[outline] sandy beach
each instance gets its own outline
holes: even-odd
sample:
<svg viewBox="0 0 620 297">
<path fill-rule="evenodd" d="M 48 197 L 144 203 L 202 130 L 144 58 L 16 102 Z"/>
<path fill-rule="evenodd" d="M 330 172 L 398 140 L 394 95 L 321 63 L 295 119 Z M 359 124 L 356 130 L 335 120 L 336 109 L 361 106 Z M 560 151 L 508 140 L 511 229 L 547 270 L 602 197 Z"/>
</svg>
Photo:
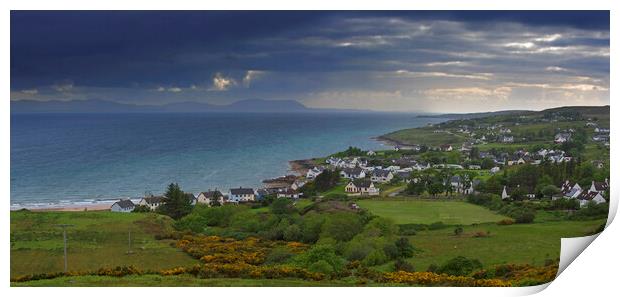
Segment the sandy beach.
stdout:
<svg viewBox="0 0 620 297">
<path fill-rule="evenodd" d="M 37 208 L 31 208 L 25 207 L 24 209 L 35 212 L 56 211 L 65 211 L 69 212 L 86 211 L 98 211 L 109 210 L 113 203 L 97 203 L 99 204 L 85 205 L 63 205 L 47 207 Z M 19 209 L 14 209 L 11 211 L 16 211 Z"/>
</svg>

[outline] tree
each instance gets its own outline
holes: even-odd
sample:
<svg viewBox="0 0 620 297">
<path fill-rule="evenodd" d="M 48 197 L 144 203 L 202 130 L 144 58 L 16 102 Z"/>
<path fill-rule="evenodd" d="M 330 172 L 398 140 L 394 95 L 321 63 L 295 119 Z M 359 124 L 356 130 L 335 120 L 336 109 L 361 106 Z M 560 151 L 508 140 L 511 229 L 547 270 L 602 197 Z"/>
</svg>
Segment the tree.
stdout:
<svg viewBox="0 0 620 297">
<path fill-rule="evenodd" d="M 328 190 L 332 188 L 337 184 L 340 179 L 340 177 L 339 172 L 327 169 L 320 174 L 315 178 L 314 183 L 315 190 L 319 192 L 323 192 Z"/>
<path fill-rule="evenodd" d="M 162 205 L 158 207 L 158 212 L 169 216 L 176 220 L 179 219 L 188 214 L 192 211 L 192 206 L 190 198 L 183 192 L 177 183 L 171 183 L 168 187 L 164 197 Z"/>
<path fill-rule="evenodd" d="M 413 256 L 414 252 L 414 248 L 411 244 L 408 238 L 404 237 L 400 237 L 395 243 L 396 248 L 397 248 L 399 258 L 400 257 L 405 258 Z"/>
<path fill-rule="evenodd" d="M 415 182 L 412 180 L 407 186 L 405 190 L 405 193 L 409 195 L 419 195 L 423 193 L 426 189 L 425 184 L 421 181 Z"/>
<path fill-rule="evenodd" d="M 541 193 L 545 196 L 550 198 L 554 195 L 560 193 L 560 189 L 557 187 L 553 185 L 546 185 L 548 186 L 544 186 L 541 190 Z"/>
<path fill-rule="evenodd" d="M 433 182 L 428 188 L 428 192 L 434 197 L 438 194 L 442 192 L 444 188 L 443 184 L 442 184 L 438 182 Z"/>
<path fill-rule="evenodd" d="M 294 212 L 295 210 L 290 199 L 286 198 L 277 198 L 271 203 L 270 207 L 272 213 L 278 215 L 288 214 Z"/>
</svg>

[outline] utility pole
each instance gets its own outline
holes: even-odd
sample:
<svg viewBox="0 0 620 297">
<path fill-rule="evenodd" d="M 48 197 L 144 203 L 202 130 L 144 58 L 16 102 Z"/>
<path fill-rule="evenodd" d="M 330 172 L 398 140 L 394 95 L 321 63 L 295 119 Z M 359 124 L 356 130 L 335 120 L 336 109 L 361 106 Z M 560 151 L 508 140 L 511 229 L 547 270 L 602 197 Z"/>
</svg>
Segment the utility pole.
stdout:
<svg viewBox="0 0 620 297">
<path fill-rule="evenodd" d="M 128 233 L 128 249 L 127 254 L 131 254 L 133 253 L 131 247 L 131 230 L 129 230 Z"/>
<path fill-rule="evenodd" d="M 66 228 L 68 227 L 72 227 L 75 225 L 65 224 L 59 224 L 54 226 L 59 227 L 63 229 L 63 233 L 64 251 L 64 271 L 65 275 L 68 271 L 67 256 L 67 241 Z"/>
</svg>

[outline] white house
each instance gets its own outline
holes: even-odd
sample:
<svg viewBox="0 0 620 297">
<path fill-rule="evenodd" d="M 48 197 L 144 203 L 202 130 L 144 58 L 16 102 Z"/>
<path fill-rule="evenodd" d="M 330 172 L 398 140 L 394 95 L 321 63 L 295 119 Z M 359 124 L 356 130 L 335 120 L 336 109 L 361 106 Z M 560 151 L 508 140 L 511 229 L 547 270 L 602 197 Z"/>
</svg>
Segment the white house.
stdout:
<svg viewBox="0 0 620 297">
<path fill-rule="evenodd" d="M 577 198 L 579 201 L 580 208 L 585 206 L 591 201 L 595 202 L 596 204 L 605 203 L 606 201 L 604 197 L 599 193 L 601 192 L 587 192 L 583 191 Z"/>
<path fill-rule="evenodd" d="M 323 169 L 315 167 L 311 169 L 306 173 L 306 178 L 311 180 L 316 178 L 317 176 L 323 172 Z"/>
<path fill-rule="evenodd" d="M 480 165 L 476 165 L 472 164 L 473 165 L 468 165 L 468 169 L 473 170 L 480 170 L 481 168 L 481 166 Z"/>
<path fill-rule="evenodd" d="M 153 211 L 163 203 L 165 197 L 161 196 L 149 196 L 151 197 L 146 197 L 142 198 L 138 204 L 142 206 L 146 206 L 153 210 Z"/>
<path fill-rule="evenodd" d="M 297 180 L 291 184 L 290 188 L 294 190 L 298 190 L 306 184 L 306 181 L 301 180 Z"/>
<path fill-rule="evenodd" d="M 210 190 L 206 192 L 201 192 L 197 197 L 197 203 L 204 204 L 206 204 L 210 206 L 216 201 L 220 203 L 221 206 L 224 202 L 224 196 L 220 191 L 216 190 L 212 191 L 213 190 Z"/>
<path fill-rule="evenodd" d="M 496 166 L 492 168 L 491 167 L 490 172 L 492 174 L 494 174 L 500 171 L 500 168 Z"/>
<path fill-rule="evenodd" d="M 598 182 L 592 181 L 592 184 L 589 190 L 589 192 L 597 192 L 604 193 L 608 190 L 609 186 L 607 180 L 603 182 Z"/>
<path fill-rule="evenodd" d="M 569 133 L 559 133 L 555 135 L 554 143 L 562 143 L 570 141 L 571 137 L 571 134 Z"/>
<path fill-rule="evenodd" d="M 594 132 L 599 133 L 609 133 L 610 131 L 610 129 L 606 128 L 598 128 L 598 127 L 594 129 Z"/>
<path fill-rule="evenodd" d="M 345 192 L 355 194 L 372 196 L 379 195 L 380 190 L 377 187 L 376 189 L 373 182 L 369 180 L 352 180 L 347 184 L 345 188 Z"/>
<path fill-rule="evenodd" d="M 374 182 L 385 183 L 391 181 L 394 176 L 392 172 L 388 170 L 380 169 L 374 169 L 371 175 L 371 181 Z"/>
<path fill-rule="evenodd" d="M 365 178 L 366 176 L 365 172 L 360 168 L 358 167 L 354 167 L 356 168 L 346 168 L 341 171 L 341 176 L 344 178 L 352 179 L 356 179 Z"/>
<path fill-rule="evenodd" d="M 373 150 L 369 150 L 367 153 L 367 156 L 375 156 L 376 154 Z"/>
<path fill-rule="evenodd" d="M 127 199 L 121 199 L 113 204 L 110 209 L 113 212 L 130 212 L 134 210 L 135 206 L 133 202 L 131 200 Z"/>
<path fill-rule="evenodd" d="M 287 198 L 296 199 L 300 198 L 301 193 L 297 192 L 297 191 L 290 188 L 287 189 L 281 192 L 278 192 L 276 196 L 278 198 Z"/>
<path fill-rule="evenodd" d="M 240 188 L 236 188 L 230 189 L 229 196 L 228 194 L 229 199 L 228 200 L 232 202 L 242 202 L 255 201 L 256 197 L 256 195 L 253 189 L 251 188 L 246 188 L 238 187 Z"/>
</svg>

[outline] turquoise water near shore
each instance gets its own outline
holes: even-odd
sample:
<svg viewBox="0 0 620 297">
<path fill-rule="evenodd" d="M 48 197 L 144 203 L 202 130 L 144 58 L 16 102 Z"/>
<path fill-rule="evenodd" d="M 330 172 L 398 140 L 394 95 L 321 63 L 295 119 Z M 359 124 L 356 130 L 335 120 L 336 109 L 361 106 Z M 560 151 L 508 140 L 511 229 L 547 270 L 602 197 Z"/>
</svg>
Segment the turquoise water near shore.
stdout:
<svg viewBox="0 0 620 297">
<path fill-rule="evenodd" d="M 222 189 L 241 186 L 259 187 L 264 179 L 289 173 L 288 161 L 323 156 L 355 146 L 367 149 L 380 149 L 386 147 L 372 138 L 398 129 L 421 126 L 430 122 L 437 123 L 443 119 L 418 118 L 413 114 L 375 113 L 305 113 L 283 114 L 248 113 L 229 114 L 211 113 L 194 113 L 190 114 L 171 113 L 167 114 L 11 114 L 11 207 L 47 207 L 51 205 L 86 204 L 127 197 L 141 197 L 145 192 L 162 193 L 169 182 L 178 182 L 183 190 L 195 193 L 215 188 Z"/>
</svg>

